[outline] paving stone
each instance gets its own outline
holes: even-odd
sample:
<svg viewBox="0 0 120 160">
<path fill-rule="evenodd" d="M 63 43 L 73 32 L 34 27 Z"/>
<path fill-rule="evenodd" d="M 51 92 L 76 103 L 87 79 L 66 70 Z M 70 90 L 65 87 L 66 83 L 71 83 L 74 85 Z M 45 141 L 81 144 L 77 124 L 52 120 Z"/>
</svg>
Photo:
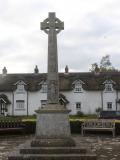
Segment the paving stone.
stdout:
<svg viewBox="0 0 120 160">
<path fill-rule="evenodd" d="M 81 147 L 92 148 L 92 151 L 97 154 L 98 158 L 98 160 L 120 160 L 120 136 L 116 137 L 115 139 L 111 139 L 111 138 L 109 135 L 107 138 L 107 135 L 103 137 L 100 136 L 99 138 L 101 141 L 102 146 L 100 148 L 99 146 L 98 137 L 89 135 L 84 137 L 81 137 L 81 135 L 74 135 L 71 137 L 73 137 L 77 144 L 77 146 Z M 17 146 L 22 143 L 24 143 L 25 140 L 31 140 L 33 139 L 33 135 L 25 136 L 0 136 L 0 147 L 1 145 L 3 149 L 0 149 L 0 160 L 7 160 L 7 158 L 6 158 L 9 153 L 10 152 Z M 106 150 L 106 147 L 107 149 L 109 145 L 109 148 L 112 148 L 112 150 Z M 103 155 L 107 157 L 105 158 L 100 156 Z M 106 152 L 109 151 L 111 152 Z M 92 146 L 91 144 L 92 142 Z"/>
</svg>

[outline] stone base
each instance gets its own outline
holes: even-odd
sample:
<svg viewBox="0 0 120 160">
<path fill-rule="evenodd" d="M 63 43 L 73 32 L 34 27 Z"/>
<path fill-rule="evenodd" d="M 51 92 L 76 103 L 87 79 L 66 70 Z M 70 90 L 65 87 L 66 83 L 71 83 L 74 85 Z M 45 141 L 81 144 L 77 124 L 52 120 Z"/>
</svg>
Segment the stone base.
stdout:
<svg viewBox="0 0 120 160">
<path fill-rule="evenodd" d="M 65 108 L 61 105 L 54 104 L 50 105 L 50 104 L 48 105 L 42 109 L 36 111 L 37 115 L 36 132 L 36 138 L 40 138 L 40 139 L 44 138 L 45 139 L 54 138 L 52 139 L 59 138 L 63 138 L 65 139 L 71 137 L 70 129 L 69 118 L 68 114 L 70 111 Z"/>
<path fill-rule="evenodd" d="M 71 137 L 69 119 L 68 115 L 69 111 L 62 106 L 58 105 L 47 105 L 46 107 L 37 111 L 37 119 L 36 132 L 35 139 L 30 142 L 25 143 L 27 144 L 22 145 L 17 149 L 9 155 L 8 160 L 96 160 L 96 155 L 92 153 L 90 153 L 87 149 L 78 147 L 75 147 L 75 143 L 73 139 Z"/>
<path fill-rule="evenodd" d="M 21 145 L 17 148 L 13 152 L 9 154 L 8 160 L 97 160 L 96 155 L 90 152 L 86 148 L 76 147 L 69 147 L 71 146 L 63 147 L 59 147 L 61 146 L 54 147 L 54 145 L 51 147 L 48 142 L 48 147 L 46 144 L 46 148 L 44 145 L 40 147 L 35 141 L 34 139 L 32 142 L 29 141 L 22 145 Z M 35 142 L 35 146 L 33 145 Z M 47 144 L 47 139 L 46 142 Z"/>
<path fill-rule="evenodd" d="M 34 147 L 71 147 L 75 146 L 75 141 L 71 138 L 57 139 L 37 139 L 39 138 L 36 139 L 31 142 L 31 146 Z"/>
</svg>

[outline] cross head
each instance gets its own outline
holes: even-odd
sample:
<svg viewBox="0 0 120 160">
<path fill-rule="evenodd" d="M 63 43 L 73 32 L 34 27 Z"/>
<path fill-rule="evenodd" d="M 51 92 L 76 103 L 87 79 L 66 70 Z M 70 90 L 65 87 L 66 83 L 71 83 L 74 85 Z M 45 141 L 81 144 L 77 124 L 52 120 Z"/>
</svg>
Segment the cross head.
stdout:
<svg viewBox="0 0 120 160">
<path fill-rule="evenodd" d="M 58 33 L 62 30 L 64 29 L 64 22 L 60 21 L 57 17 L 56 19 L 55 12 L 49 12 L 49 17 L 47 18 L 42 22 L 41 23 L 41 31 L 42 29 L 45 33 L 49 34 L 52 30 L 53 31 L 57 34 Z"/>
</svg>

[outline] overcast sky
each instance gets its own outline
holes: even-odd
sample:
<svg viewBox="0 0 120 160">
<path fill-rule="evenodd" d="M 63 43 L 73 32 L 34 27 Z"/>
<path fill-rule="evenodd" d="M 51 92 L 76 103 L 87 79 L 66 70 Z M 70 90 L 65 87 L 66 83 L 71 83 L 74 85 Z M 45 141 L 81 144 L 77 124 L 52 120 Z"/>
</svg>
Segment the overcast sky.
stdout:
<svg viewBox="0 0 120 160">
<path fill-rule="evenodd" d="M 35 65 L 38 65 L 39 71 L 42 72 L 47 72 L 47 44 L 48 46 L 47 34 L 40 30 L 40 24 L 44 19 L 48 17 L 48 12 L 56 12 L 56 16 L 62 21 L 64 21 L 65 29 L 59 33 L 57 37 L 58 39 L 59 71 L 64 71 L 64 67 L 68 65 L 70 71 L 77 71 L 84 72 L 89 71 L 91 64 L 95 62 L 99 63 L 100 59 L 108 53 L 113 66 L 120 69 L 120 0 L 0 0 L 0 74 L 5 65 L 9 73 L 33 73 Z"/>
</svg>

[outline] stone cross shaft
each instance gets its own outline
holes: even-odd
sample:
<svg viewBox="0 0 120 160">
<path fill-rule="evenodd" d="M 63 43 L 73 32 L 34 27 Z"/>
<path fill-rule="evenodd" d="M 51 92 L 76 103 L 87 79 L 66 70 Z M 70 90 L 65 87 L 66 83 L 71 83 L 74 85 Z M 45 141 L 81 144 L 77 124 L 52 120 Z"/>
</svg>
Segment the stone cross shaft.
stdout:
<svg viewBox="0 0 120 160">
<path fill-rule="evenodd" d="M 64 29 L 64 23 L 62 22 L 57 18 L 56 17 L 54 12 L 50 12 L 49 15 L 48 19 L 47 17 L 42 23 L 41 21 L 41 30 L 48 34 L 48 71 L 47 82 L 48 86 L 47 97 L 48 104 L 58 104 L 59 102 L 59 85 L 58 68 L 58 62 L 57 45 L 57 36 L 56 36 L 60 31 Z"/>
</svg>

